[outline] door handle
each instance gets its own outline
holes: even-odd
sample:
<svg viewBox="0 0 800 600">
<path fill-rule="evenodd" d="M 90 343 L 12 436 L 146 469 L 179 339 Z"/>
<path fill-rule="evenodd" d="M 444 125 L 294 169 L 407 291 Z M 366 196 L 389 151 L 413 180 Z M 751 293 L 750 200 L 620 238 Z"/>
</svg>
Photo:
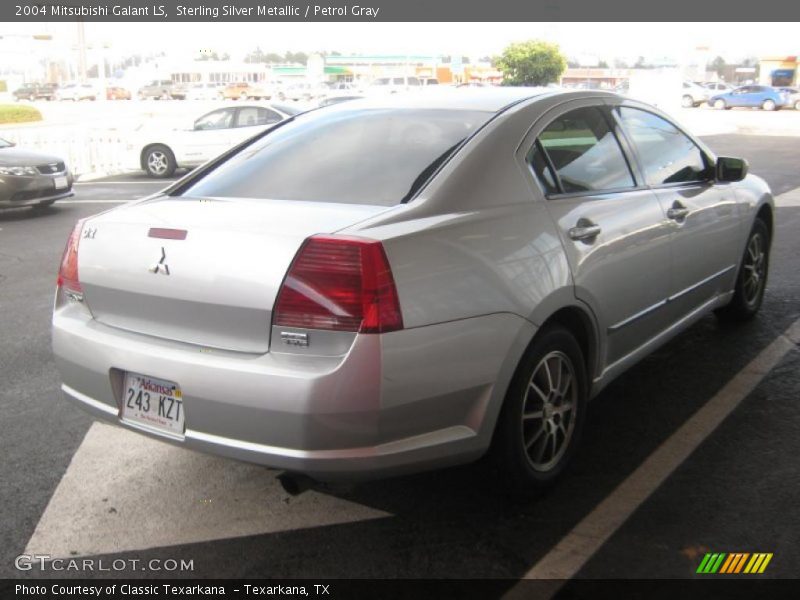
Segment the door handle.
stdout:
<svg viewBox="0 0 800 600">
<path fill-rule="evenodd" d="M 667 210 L 667 216 L 669 219 L 678 221 L 683 219 L 689 214 L 690 210 L 679 202 L 675 201 L 672 206 L 672 207 Z"/>
<path fill-rule="evenodd" d="M 579 222 L 579 225 L 568 230 L 569 238 L 575 241 L 586 241 L 595 238 L 600 234 L 602 230 L 600 226 L 595 224 L 584 224 Z"/>
</svg>

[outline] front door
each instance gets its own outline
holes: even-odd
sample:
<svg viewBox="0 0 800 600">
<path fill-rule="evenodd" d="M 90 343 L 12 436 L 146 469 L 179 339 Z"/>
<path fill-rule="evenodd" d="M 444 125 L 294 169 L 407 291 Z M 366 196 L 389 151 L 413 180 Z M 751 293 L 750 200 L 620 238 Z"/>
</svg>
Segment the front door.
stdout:
<svg viewBox="0 0 800 600">
<path fill-rule="evenodd" d="M 667 120 L 649 111 L 628 106 L 620 106 L 614 111 L 637 154 L 645 178 L 656 194 L 669 223 L 671 233 L 672 281 L 668 302 L 670 317 L 676 320 L 699 308 L 720 294 L 733 288 L 741 235 L 737 204 L 733 187 L 728 183 L 716 183 L 713 162 L 692 140 Z"/>
</svg>

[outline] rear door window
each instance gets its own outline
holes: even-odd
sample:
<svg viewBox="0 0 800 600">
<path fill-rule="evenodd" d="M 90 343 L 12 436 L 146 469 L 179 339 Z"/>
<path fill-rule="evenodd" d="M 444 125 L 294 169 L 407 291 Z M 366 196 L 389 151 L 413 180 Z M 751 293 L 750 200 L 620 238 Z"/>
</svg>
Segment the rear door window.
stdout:
<svg viewBox="0 0 800 600">
<path fill-rule="evenodd" d="M 244 107 L 239 109 L 237 116 L 236 127 L 248 127 L 266 125 L 276 123 L 282 120 L 281 116 L 277 112 L 261 107 Z"/>
<path fill-rule="evenodd" d="M 559 192 L 568 193 L 615 190 L 635 187 L 635 181 L 618 141 L 602 112 L 597 107 L 586 107 L 571 111 L 557 118 L 546 127 L 539 136 L 536 147 L 528 158 L 543 188 L 550 193 L 554 186 Z"/>
</svg>

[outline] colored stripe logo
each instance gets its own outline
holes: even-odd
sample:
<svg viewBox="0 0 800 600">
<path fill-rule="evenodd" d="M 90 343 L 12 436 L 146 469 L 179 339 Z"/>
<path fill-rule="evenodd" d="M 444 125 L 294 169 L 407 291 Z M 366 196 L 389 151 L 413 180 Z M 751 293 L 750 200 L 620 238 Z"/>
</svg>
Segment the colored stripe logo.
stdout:
<svg viewBox="0 0 800 600">
<path fill-rule="evenodd" d="M 704 557 L 697 569 L 696 573 L 701 574 L 757 574 L 764 573 L 767 566 L 773 557 L 773 553 L 707 553 Z"/>
</svg>

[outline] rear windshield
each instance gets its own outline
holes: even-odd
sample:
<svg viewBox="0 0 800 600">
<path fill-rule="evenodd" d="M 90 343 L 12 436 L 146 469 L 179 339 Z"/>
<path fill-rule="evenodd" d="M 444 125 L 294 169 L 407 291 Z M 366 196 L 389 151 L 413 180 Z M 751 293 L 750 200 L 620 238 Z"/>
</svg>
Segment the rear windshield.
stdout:
<svg viewBox="0 0 800 600">
<path fill-rule="evenodd" d="M 314 111 L 299 116 L 243 149 L 183 192 L 187 197 L 236 197 L 327 202 L 391 206 L 409 199 L 459 144 L 491 116 L 489 112 L 450 110 L 381 108 L 377 109 L 332 109 Z"/>
</svg>

